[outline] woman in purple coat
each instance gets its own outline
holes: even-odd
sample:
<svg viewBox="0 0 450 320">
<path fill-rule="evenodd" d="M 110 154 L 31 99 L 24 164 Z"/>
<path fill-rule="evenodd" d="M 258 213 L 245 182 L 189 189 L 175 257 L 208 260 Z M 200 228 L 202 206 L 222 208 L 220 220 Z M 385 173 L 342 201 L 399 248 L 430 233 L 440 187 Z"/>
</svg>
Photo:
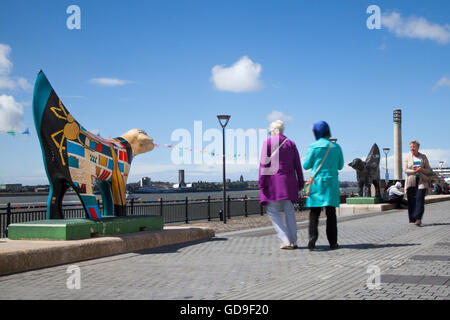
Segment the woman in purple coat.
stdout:
<svg viewBox="0 0 450 320">
<path fill-rule="evenodd" d="M 298 202 L 298 191 L 303 188 L 304 183 L 301 163 L 299 154 L 296 146 L 294 142 L 288 139 L 283 135 L 284 125 L 280 119 L 272 123 L 269 128 L 271 136 L 263 143 L 259 173 L 260 202 L 267 207 L 267 211 L 276 230 L 278 236 L 282 243 L 281 249 L 293 249 L 297 248 L 297 228 L 295 212 L 293 204 Z M 283 220 L 279 211 L 284 211 L 285 215 L 285 224 Z"/>
</svg>

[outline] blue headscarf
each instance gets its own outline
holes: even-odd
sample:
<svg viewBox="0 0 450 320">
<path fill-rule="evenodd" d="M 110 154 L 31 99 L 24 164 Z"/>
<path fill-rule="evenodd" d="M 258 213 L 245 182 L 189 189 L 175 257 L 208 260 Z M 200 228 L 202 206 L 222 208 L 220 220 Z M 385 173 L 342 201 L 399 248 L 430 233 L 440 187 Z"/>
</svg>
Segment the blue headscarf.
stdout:
<svg viewBox="0 0 450 320">
<path fill-rule="evenodd" d="M 324 121 L 322 121 L 315 123 L 313 126 L 313 130 L 316 140 L 317 140 L 325 136 L 331 136 L 331 132 L 328 124 Z"/>
</svg>

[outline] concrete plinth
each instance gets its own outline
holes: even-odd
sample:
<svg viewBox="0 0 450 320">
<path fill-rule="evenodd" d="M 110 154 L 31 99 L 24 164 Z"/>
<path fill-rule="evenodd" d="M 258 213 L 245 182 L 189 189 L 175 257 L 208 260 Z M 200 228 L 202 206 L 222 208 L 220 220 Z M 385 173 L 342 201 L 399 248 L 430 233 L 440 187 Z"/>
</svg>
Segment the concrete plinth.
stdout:
<svg viewBox="0 0 450 320">
<path fill-rule="evenodd" d="M 395 209 L 396 205 L 394 204 L 384 203 L 380 203 L 378 204 L 341 204 L 339 208 L 338 215 L 340 216 L 356 214 L 374 212 L 381 212 L 383 211 Z"/>
<path fill-rule="evenodd" d="M 346 199 L 346 204 L 377 204 L 381 203 L 381 199 L 380 198 L 364 197 L 352 197 Z"/>
<path fill-rule="evenodd" d="M 63 219 L 43 220 L 20 223 L 15 223 L 8 226 L 8 239 L 15 240 L 33 239 L 37 240 L 41 239 L 50 240 L 73 240 L 86 239 L 94 237 L 116 235 L 144 231 L 163 230 L 163 218 L 159 216 L 128 216 L 126 217 L 106 217 L 101 220 L 97 221 L 86 219 Z"/>
</svg>

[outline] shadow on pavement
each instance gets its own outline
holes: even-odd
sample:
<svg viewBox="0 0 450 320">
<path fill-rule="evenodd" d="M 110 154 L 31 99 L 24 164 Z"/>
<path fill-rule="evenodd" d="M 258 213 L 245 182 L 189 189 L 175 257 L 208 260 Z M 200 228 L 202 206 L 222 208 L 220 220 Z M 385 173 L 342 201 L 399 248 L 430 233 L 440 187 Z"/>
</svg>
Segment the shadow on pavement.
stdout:
<svg viewBox="0 0 450 320">
<path fill-rule="evenodd" d="M 195 245 L 208 242 L 225 241 L 229 239 L 225 238 L 219 238 L 215 237 L 215 238 L 204 239 L 186 242 L 159 247 L 150 249 L 146 249 L 133 252 L 133 253 L 140 254 L 159 254 L 172 253 L 176 253 L 180 250 L 186 247 Z"/>
<path fill-rule="evenodd" d="M 426 223 L 422 223 L 421 227 L 425 227 L 438 226 L 443 226 L 450 225 L 450 223 L 432 223 L 428 224 Z"/>
<path fill-rule="evenodd" d="M 417 246 L 421 244 L 400 244 L 402 243 L 396 244 L 377 244 L 363 243 L 361 244 L 349 244 L 339 245 L 339 248 L 336 250 L 344 249 L 359 249 L 357 250 L 366 249 L 376 249 L 383 248 L 400 247 Z M 324 246 L 325 245 L 319 246 L 321 245 L 317 246 L 316 246 L 314 251 L 335 251 L 335 250 L 331 250 L 329 246 L 328 245 Z"/>
</svg>

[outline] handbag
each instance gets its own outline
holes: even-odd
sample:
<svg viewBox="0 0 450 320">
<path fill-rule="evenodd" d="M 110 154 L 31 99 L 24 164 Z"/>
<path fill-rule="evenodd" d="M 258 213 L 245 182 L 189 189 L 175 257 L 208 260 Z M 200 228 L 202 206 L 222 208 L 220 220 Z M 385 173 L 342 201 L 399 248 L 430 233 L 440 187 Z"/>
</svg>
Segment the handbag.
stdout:
<svg viewBox="0 0 450 320">
<path fill-rule="evenodd" d="M 326 153 L 313 176 L 308 179 L 305 183 L 303 191 L 305 195 L 305 198 L 309 197 L 311 191 L 312 185 L 314 182 L 313 180 L 321 168 L 324 162 L 328 155 L 331 148 L 333 142 L 330 141 L 330 143 Z"/>
</svg>

